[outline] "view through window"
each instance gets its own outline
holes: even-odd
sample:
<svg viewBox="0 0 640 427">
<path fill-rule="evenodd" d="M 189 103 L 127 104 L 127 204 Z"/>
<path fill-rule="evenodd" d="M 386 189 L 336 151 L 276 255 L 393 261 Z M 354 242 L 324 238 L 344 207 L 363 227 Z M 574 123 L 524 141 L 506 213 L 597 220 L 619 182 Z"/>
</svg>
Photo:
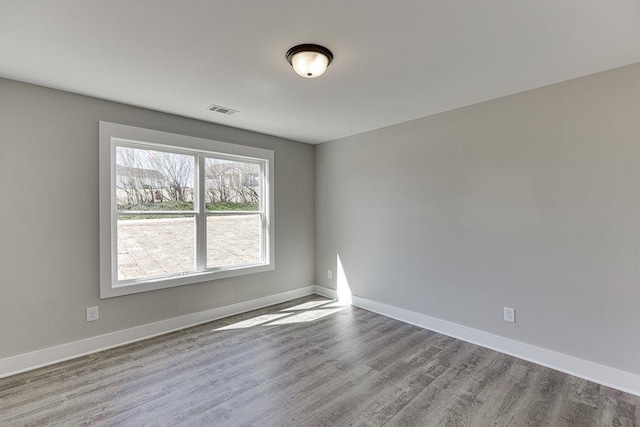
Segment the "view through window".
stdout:
<svg viewBox="0 0 640 427">
<path fill-rule="evenodd" d="M 176 278 L 175 285 L 211 279 L 215 273 L 228 270 L 241 274 L 243 269 L 270 264 L 269 244 L 270 236 L 268 181 L 269 159 L 155 143 L 135 141 L 126 138 L 110 137 L 110 211 L 111 215 L 110 282 L 111 288 L 159 283 L 149 288 L 166 287 Z"/>
</svg>

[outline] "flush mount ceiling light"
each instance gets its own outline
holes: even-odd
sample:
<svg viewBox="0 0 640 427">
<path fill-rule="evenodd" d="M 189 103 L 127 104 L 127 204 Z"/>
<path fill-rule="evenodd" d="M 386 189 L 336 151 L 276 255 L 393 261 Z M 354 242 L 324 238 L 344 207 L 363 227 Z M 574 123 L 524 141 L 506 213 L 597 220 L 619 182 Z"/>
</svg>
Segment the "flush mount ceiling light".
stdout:
<svg viewBox="0 0 640 427">
<path fill-rule="evenodd" d="M 331 51 L 323 46 L 312 44 L 302 44 L 293 47 L 287 51 L 286 57 L 288 61 L 292 66 L 297 74 L 305 78 L 315 78 L 321 76 L 333 59 L 333 55 Z"/>
</svg>

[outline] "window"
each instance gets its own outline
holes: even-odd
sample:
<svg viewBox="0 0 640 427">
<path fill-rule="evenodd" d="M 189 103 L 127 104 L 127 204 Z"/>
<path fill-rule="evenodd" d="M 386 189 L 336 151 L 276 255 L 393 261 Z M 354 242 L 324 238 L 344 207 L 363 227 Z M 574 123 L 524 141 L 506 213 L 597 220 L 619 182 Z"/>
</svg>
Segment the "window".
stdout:
<svg viewBox="0 0 640 427">
<path fill-rule="evenodd" d="M 274 269 L 273 248 L 273 152 L 268 150 L 173 134 L 104 122 L 100 122 L 100 240 L 101 298 L 106 298 Z"/>
</svg>

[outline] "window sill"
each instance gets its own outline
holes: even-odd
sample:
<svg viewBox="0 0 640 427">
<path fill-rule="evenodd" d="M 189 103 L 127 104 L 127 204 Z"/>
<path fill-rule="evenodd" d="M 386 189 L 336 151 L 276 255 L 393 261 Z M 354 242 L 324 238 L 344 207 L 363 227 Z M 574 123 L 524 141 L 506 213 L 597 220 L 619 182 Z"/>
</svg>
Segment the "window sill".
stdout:
<svg viewBox="0 0 640 427">
<path fill-rule="evenodd" d="M 110 298 L 155 290 L 211 281 L 226 278 L 269 271 L 276 269 L 272 261 L 270 264 L 260 264 L 248 266 L 230 267 L 213 271 L 196 272 L 178 276 L 164 277 L 136 282 L 114 285 L 110 287 L 101 287 L 100 294 L 100 299 Z"/>
</svg>

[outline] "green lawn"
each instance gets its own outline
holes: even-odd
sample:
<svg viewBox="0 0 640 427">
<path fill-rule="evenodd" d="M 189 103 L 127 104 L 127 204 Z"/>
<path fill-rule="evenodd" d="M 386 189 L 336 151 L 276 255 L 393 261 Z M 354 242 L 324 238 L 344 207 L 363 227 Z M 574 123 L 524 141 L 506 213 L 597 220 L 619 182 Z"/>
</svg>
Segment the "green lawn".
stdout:
<svg viewBox="0 0 640 427">
<path fill-rule="evenodd" d="M 119 210 L 146 211 L 193 211 L 193 202 L 165 201 L 165 202 L 153 203 L 142 205 L 128 205 L 119 207 Z M 258 210 L 258 203 L 253 203 L 219 202 L 205 204 L 208 211 L 247 211 Z M 119 216 L 119 219 L 148 219 L 181 217 L 178 215 L 174 216 L 158 215 L 129 215 Z"/>
</svg>

